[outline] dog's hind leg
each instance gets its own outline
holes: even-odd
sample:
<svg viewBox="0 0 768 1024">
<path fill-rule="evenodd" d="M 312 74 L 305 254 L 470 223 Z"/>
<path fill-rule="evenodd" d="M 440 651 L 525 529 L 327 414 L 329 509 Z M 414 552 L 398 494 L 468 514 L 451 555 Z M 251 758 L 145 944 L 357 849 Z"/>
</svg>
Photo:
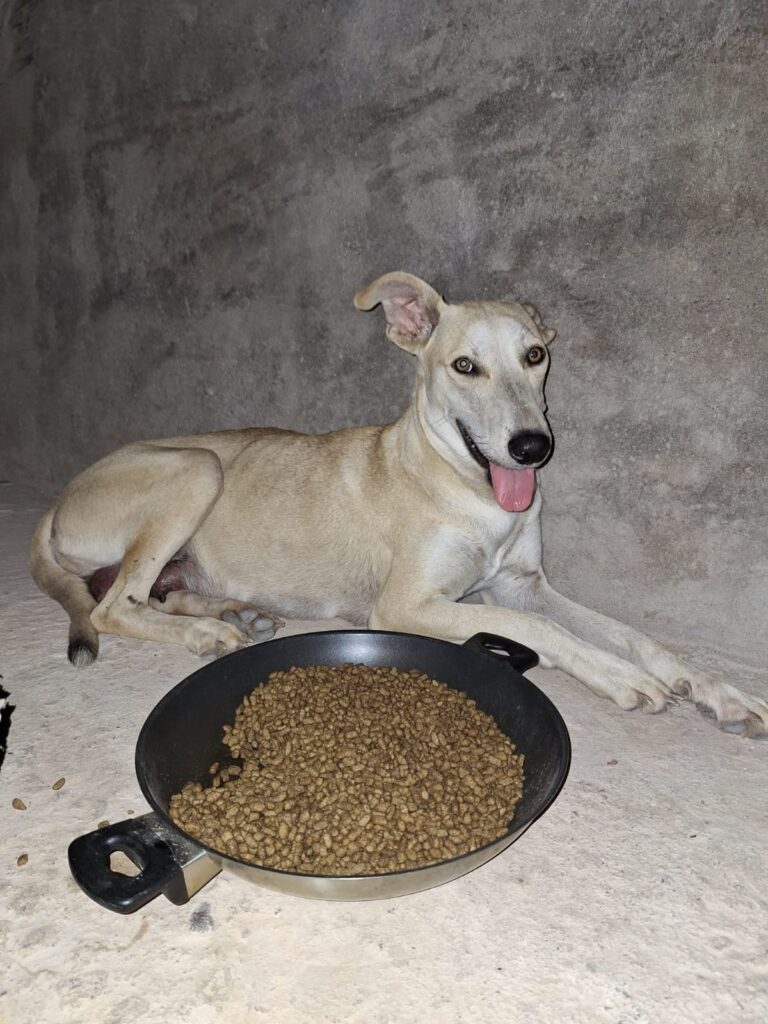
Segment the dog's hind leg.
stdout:
<svg viewBox="0 0 768 1024">
<path fill-rule="evenodd" d="M 205 448 L 176 448 L 154 444 L 138 444 L 129 446 L 89 468 L 66 489 L 56 509 L 52 525 L 50 543 L 56 563 L 82 587 L 84 578 L 100 567 L 120 563 L 118 574 L 90 615 L 91 624 L 100 633 L 181 644 L 197 654 L 224 653 L 247 645 L 251 640 L 237 627 L 218 618 L 163 614 L 150 604 L 150 592 L 161 569 L 185 546 L 207 516 L 222 490 L 222 467 L 215 453 Z"/>
</svg>

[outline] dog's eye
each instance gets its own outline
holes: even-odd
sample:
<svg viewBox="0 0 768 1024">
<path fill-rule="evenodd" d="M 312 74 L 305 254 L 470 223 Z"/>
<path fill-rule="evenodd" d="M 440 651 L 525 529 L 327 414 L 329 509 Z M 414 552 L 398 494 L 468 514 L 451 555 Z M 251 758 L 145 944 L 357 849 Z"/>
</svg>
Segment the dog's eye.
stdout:
<svg viewBox="0 0 768 1024">
<path fill-rule="evenodd" d="M 545 352 L 543 348 L 539 346 L 534 346 L 526 353 L 526 361 L 531 365 L 535 365 L 541 363 L 545 357 Z"/>
<path fill-rule="evenodd" d="M 476 372 L 476 367 L 468 357 L 458 357 L 452 364 L 453 368 L 460 374 L 472 374 Z"/>
</svg>

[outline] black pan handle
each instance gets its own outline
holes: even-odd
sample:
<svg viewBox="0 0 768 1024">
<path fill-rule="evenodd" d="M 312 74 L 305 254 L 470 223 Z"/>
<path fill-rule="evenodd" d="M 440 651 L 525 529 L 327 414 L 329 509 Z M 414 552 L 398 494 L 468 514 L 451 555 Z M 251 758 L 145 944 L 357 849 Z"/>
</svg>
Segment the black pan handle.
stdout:
<svg viewBox="0 0 768 1024">
<path fill-rule="evenodd" d="M 511 639 L 490 633 L 478 633 L 467 640 L 463 646 L 470 649 L 480 650 L 505 662 L 516 671 L 522 673 L 538 664 L 539 660 L 538 654 L 531 649 Z"/>
<path fill-rule="evenodd" d="M 180 833 L 173 836 L 157 814 L 150 813 L 134 819 L 128 819 L 78 837 L 69 845 L 68 854 L 70 870 L 76 882 L 89 897 L 105 908 L 124 914 L 133 913 L 161 893 L 178 906 L 187 902 L 191 895 L 221 869 L 202 849 L 188 842 Z M 132 876 L 110 870 L 110 855 L 121 851 L 139 868 L 139 873 Z"/>
</svg>

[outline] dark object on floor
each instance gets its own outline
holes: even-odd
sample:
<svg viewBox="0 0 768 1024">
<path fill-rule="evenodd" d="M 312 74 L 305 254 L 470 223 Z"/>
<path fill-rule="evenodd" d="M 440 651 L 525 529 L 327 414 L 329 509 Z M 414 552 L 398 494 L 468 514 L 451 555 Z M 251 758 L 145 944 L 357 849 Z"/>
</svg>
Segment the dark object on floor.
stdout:
<svg viewBox="0 0 768 1024">
<path fill-rule="evenodd" d="M 0 768 L 2 768 L 7 748 L 8 739 L 11 723 L 11 718 L 16 706 L 8 703 L 9 692 L 0 685 Z"/>
</svg>

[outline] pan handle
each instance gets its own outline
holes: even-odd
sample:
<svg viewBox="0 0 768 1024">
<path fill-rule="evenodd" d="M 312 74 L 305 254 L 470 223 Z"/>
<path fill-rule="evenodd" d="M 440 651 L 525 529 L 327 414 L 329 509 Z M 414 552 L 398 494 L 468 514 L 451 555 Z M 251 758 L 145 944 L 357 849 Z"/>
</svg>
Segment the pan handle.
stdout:
<svg viewBox="0 0 768 1024">
<path fill-rule="evenodd" d="M 133 819 L 128 819 L 78 837 L 69 846 L 68 855 L 70 870 L 76 882 L 89 897 L 105 908 L 124 914 L 133 913 L 162 892 L 173 904 L 182 905 L 222 868 L 203 850 L 178 832 L 169 828 L 158 814 L 150 813 Z M 132 876 L 110 870 L 110 855 L 122 851 L 139 869 L 138 875 Z"/>
<path fill-rule="evenodd" d="M 539 660 L 538 654 L 529 648 L 511 639 L 490 633 L 478 633 L 467 640 L 463 646 L 470 649 L 483 651 L 506 663 L 517 672 L 522 673 L 538 664 Z"/>
</svg>

